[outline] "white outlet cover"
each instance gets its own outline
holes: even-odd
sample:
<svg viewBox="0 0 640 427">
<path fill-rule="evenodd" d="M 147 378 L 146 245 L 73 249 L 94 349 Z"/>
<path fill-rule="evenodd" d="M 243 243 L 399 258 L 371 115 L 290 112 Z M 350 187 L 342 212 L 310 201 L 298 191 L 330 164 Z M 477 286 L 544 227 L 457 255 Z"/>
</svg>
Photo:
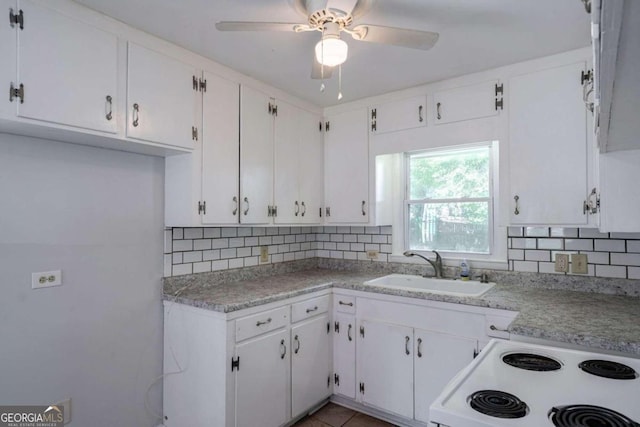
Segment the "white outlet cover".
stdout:
<svg viewBox="0 0 640 427">
<path fill-rule="evenodd" d="M 51 287 L 58 286 L 62 286 L 62 275 L 61 270 L 55 270 L 57 271 L 52 271 L 32 273 L 32 289 L 38 289 Z"/>
</svg>

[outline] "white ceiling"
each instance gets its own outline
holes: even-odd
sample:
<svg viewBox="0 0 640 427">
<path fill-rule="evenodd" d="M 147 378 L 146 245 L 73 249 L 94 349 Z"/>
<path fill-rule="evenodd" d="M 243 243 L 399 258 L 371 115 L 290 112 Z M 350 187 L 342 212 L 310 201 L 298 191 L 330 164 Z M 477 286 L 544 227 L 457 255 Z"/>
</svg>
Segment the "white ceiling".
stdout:
<svg viewBox="0 0 640 427">
<path fill-rule="evenodd" d="M 586 46 L 590 44 L 589 19 L 580 0 L 375 0 L 370 12 L 356 19 L 355 24 L 364 23 L 440 32 L 440 39 L 433 49 L 425 51 L 355 41 L 348 36 L 344 37 L 349 45 L 349 57 L 343 67 L 343 102 L 349 101 L 479 71 Z M 307 22 L 293 7 L 291 0 L 76 0 L 77 2 L 202 55 L 320 106 L 337 105 L 337 71 L 328 83 L 324 94 L 319 91 L 320 82 L 310 78 L 313 49 L 320 33 L 256 32 L 218 32 L 213 25 L 220 20 L 294 22 Z"/>
</svg>

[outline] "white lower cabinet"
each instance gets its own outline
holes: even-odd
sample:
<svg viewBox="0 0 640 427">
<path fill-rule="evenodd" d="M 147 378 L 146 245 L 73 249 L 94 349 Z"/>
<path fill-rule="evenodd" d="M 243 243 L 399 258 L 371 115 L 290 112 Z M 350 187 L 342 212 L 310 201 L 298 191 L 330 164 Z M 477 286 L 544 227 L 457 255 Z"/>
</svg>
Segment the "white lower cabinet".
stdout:
<svg viewBox="0 0 640 427">
<path fill-rule="evenodd" d="M 473 338 L 462 337 L 420 329 L 414 329 L 415 356 L 414 361 L 414 418 L 425 423 L 429 422 L 429 408 L 431 404 L 438 396 L 440 392 L 455 375 L 459 371 L 470 363 L 477 354 L 479 341 Z"/>
<path fill-rule="evenodd" d="M 333 369 L 334 373 L 333 378 L 333 392 L 351 399 L 355 399 L 356 395 L 355 369 L 356 363 L 355 359 L 356 355 L 356 339 L 355 316 L 335 313 L 334 316 L 333 331 L 334 329 L 333 344 Z"/>
<path fill-rule="evenodd" d="M 235 375 L 236 392 L 235 397 L 235 426 L 278 426 L 284 424 L 289 418 L 287 407 L 289 358 L 286 351 L 289 341 L 287 330 L 282 329 L 277 332 L 268 334 L 237 345 L 235 353 L 239 361 L 239 366 Z"/>
<path fill-rule="evenodd" d="M 374 321 L 363 320 L 359 324 L 359 337 L 358 360 L 359 378 L 358 389 L 363 403 L 407 418 L 413 418 L 413 333 L 413 328 L 409 327 Z"/>
</svg>

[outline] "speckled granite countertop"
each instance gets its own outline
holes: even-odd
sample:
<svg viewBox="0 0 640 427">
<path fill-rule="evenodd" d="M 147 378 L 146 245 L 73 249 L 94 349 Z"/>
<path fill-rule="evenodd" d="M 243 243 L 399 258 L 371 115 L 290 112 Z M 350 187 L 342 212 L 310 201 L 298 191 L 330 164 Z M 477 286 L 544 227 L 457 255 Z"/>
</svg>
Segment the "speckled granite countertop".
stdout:
<svg viewBox="0 0 640 427">
<path fill-rule="evenodd" d="M 510 284 L 498 284 L 480 298 L 451 296 L 368 286 L 363 283 L 386 273 L 340 271 L 312 268 L 306 270 L 290 272 L 264 277 L 236 277 L 234 282 L 217 276 L 213 282 L 212 275 L 202 274 L 165 279 L 165 299 L 193 306 L 221 312 L 230 312 L 333 287 L 477 306 L 518 311 L 519 314 L 509 327 L 511 333 L 527 337 L 574 344 L 605 350 L 617 351 L 640 357 L 640 298 L 627 296 L 532 287 Z"/>
</svg>

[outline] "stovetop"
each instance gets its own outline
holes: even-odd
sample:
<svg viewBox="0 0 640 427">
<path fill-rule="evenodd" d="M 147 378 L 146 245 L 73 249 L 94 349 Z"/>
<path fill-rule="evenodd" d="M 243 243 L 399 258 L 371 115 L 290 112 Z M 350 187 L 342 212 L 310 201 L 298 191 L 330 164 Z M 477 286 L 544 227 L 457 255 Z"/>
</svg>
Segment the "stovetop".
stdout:
<svg viewBox="0 0 640 427">
<path fill-rule="evenodd" d="M 596 427 L 640 427 L 640 359 L 508 341 L 492 340 L 474 361 L 456 376 L 431 406 L 430 417 L 433 423 L 451 427 L 543 427 L 547 426 Z"/>
</svg>

